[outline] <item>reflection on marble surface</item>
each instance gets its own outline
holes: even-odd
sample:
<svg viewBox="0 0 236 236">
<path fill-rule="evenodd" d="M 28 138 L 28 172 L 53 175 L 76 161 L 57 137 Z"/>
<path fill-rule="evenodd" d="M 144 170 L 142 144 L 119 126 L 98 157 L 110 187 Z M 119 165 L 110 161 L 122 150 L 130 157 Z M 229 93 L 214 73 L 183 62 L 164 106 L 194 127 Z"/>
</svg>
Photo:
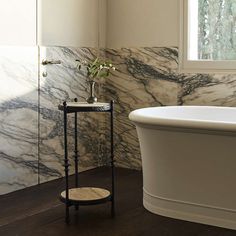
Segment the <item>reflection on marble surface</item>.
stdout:
<svg viewBox="0 0 236 236">
<path fill-rule="evenodd" d="M 37 67 L 37 56 L 38 52 L 37 47 L 0 47 L 0 131 L 0 194 L 3 194 L 12 191 L 30 186 L 38 183 L 38 116 Z"/>
</svg>

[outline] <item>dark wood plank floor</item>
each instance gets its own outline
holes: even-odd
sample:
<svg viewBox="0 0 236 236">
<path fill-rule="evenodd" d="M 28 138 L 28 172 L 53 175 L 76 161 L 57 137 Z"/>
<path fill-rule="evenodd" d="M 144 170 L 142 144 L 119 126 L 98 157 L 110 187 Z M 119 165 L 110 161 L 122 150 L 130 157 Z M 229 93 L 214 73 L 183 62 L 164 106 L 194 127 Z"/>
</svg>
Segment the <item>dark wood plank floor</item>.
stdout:
<svg viewBox="0 0 236 236">
<path fill-rule="evenodd" d="M 101 205 L 80 207 L 79 212 L 74 211 L 71 207 L 71 222 L 69 226 L 64 223 L 64 205 L 59 202 L 58 197 L 59 193 L 64 189 L 64 180 L 61 179 L 6 195 L 0 197 L 0 236 L 57 236 L 90 235 L 125 236 L 132 235 L 137 236 L 141 235 L 150 236 L 154 235 L 157 236 L 236 236 L 236 231 L 183 221 L 168 218 L 152 214 L 143 208 L 142 203 L 142 172 L 118 168 L 116 182 L 116 206 L 117 210 L 115 219 L 110 218 L 110 207 L 109 203 Z M 110 185 L 109 169 L 105 168 L 100 168 L 80 173 L 80 180 L 83 186 L 89 185 L 90 186 L 106 187 Z"/>
</svg>

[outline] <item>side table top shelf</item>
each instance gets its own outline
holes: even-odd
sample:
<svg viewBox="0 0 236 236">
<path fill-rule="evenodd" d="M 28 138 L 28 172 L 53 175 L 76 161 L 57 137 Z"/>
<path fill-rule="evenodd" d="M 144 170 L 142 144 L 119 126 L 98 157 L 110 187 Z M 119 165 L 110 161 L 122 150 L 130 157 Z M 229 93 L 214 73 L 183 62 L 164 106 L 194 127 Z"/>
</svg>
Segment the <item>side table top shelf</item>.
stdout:
<svg viewBox="0 0 236 236">
<path fill-rule="evenodd" d="M 94 112 L 92 111 L 103 112 L 110 111 L 111 109 L 111 104 L 109 103 L 102 103 L 98 102 L 91 104 L 90 104 L 86 102 L 69 102 L 67 103 L 66 104 L 66 110 L 68 113 L 73 112 Z M 64 109 L 64 105 L 62 104 L 61 103 L 58 107 L 59 110 L 63 111 Z"/>
</svg>

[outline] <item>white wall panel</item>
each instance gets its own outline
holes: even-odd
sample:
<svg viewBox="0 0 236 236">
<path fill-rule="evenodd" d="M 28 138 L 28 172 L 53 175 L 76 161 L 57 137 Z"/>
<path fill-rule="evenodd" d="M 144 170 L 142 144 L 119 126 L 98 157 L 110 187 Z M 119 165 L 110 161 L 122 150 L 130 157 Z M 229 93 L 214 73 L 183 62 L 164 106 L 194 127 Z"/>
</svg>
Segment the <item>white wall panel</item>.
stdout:
<svg viewBox="0 0 236 236">
<path fill-rule="evenodd" d="M 157 46 L 178 46 L 179 32 L 179 0 L 108 0 L 108 7 L 107 35 L 107 46 L 116 48 L 123 47 Z"/>
<path fill-rule="evenodd" d="M 30 45 L 36 45 L 36 0 L 0 0 L 0 45 L 17 45 L 21 46 Z"/>
</svg>

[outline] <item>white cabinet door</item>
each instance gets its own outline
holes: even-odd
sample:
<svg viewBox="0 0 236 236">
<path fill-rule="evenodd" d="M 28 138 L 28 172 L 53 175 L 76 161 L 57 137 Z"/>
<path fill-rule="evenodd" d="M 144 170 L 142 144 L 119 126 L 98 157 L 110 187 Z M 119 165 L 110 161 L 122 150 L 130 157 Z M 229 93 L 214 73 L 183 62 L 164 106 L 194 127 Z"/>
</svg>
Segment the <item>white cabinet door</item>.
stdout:
<svg viewBox="0 0 236 236">
<path fill-rule="evenodd" d="M 51 46 L 64 46 L 87 47 L 97 47 L 99 40 L 98 41 L 99 35 L 98 31 L 99 27 L 99 14 L 98 14 L 100 6 L 99 4 L 100 0 L 38 0 L 38 42 L 40 45 Z"/>
</svg>

